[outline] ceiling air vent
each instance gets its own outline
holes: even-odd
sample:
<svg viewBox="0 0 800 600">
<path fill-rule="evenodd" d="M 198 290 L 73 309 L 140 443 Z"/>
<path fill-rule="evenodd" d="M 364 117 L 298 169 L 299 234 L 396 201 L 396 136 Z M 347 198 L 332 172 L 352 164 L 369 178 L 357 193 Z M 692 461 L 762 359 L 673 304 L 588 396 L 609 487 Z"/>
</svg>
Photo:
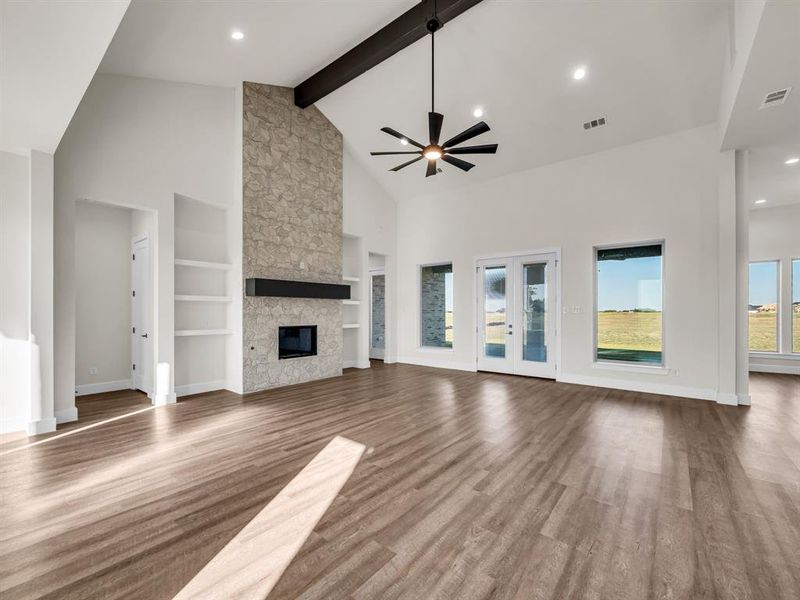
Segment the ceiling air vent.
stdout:
<svg viewBox="0 0 800 600">
<path fill-rule="evenodd" d="M 606 125 L 606 117 L 602 117 L 588 121 L 583 124 L 583 129 L 588 130 Z"/>
<path fill-rule="evenodd" d="M 775 106 L 783 104 L 790 93 L 792 88 L 790 87 L 783 89 L 774 91 L 767 94 L 763 100 L 760 108 Z"/>
</svg>

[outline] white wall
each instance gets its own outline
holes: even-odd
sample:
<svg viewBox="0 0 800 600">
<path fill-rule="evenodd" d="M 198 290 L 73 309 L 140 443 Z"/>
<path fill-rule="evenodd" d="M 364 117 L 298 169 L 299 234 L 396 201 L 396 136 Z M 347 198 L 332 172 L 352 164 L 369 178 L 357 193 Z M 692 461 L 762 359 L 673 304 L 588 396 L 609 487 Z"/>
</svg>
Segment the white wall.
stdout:
<svg viewBox="0 0 800 600">
<path fill-rule="evenodd" d="M 755 209 L 750 212 L 749 239 L 750 261 L 780 260 L 781 294 L 780 301 L 781 337 L 785 354 L 791 354 L 792 333 L 791 312 L 785 309 L 792 304 L 791 285 L 792 279 L 791 260 L 800 258 L 800 204 Z M 800 374 L 800 355 L 777 357 L 750 354 L 750 370 Z"/>
<path fill-rule="evenodd" d="M 56 305 L 56 409 L 74 407 L 75 335 L 75 201 L 82 199 L 153 211 L 155 303 L 154 322 L 154 362 L 169 362 L 171 373 L 170 389 L 157 402 L 174 401 L 174 193 L 230 206 L 233 200 L 235 153 L 235 94 L 233 89 L 185 84 L 111 75 L 97 75 L 89 87 L 56 153 L 56 293 L 59 301 Z"/>
<path fill-rule="evenodd" d="M 75 222 L 76 345 L 75 383 L 80 392 L 82 387 L 130 380 L 131 370 L 131 247 L 132 210 L 95 203 L 79 201 L 76 205 Z"/>
<path fill-rule="evenodd" d="M 29 359 L 30 347 L 28 342 L 29 326 L 29 250 L 30 230 L 28 157 L 4 152 L 0 153 L 0 433 L 24 430 L 29 419 L 30 373 Z"/>
<path fill-rule="evenodd" d="M 369 252 L 386 255 L 386 337 L 385 362 L 395 362 L 397 358 L 397 312 L 396 305 L 398 273 L 397 224 L 397 204 L 377 183 L 358 162 L 346 143 L 343 158 L 343 232 L 348 235 L 358 236 L 364 241 L 361 245 L 362 256 L 360 262 L 362 269 L 358 275 L 361 279 L 360 289 L 365 295 L 368 291 Z M 369 354 L 369 327 L 362 326 L 358 331 L 359 345 L 358 355 L 366 358 Z M 369 324 L 369 302 L 363 301 L 359 307 L 359 323 Z"/>
<path fill-rule="evenodd" d="M 7 337 L 27 341 L 29 315 L 28 308 L 30 215 L 28 202 L 29 192 L 28 157 L 20 155 L 0 152 L 0 282 L 0 331 Z"/>
<path fill-rule="evenodd" d="M 561 247 L 562 303 L 570 311 L 560 317 L 561 355 L 558 367 L 560 380 L 716 400 L 718 386 L 717 315 L 718 305 L 717 268 L 718 140 L 716 127 L 711 125 L 499 178 L 473 186 L 467 184 L 468 175 L 448 172 L 447 177 L 465 177 L 465 187 L 447 193 L 398 202 L 398 336 L 399 361 L 470 370 L 475 370 L 476 339 L 475 260 L 477 256 Z M 593 246 L 653 240 L 666 240 L 664 271 L 665 314 L 664 319 L 666 375 L 602 369 L 593 366 Z M 454 349 L 435 351 L 418 349 L 417 281 L 419 264 L 452 260 L 454 267 Z"/>
</svg>

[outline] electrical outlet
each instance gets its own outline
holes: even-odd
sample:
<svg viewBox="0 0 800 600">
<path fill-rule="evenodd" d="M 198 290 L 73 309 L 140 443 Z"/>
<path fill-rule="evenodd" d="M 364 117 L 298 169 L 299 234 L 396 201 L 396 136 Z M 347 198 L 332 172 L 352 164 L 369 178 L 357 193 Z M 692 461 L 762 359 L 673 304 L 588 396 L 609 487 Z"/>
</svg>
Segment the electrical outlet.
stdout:
<svg viewBox="0 0 800 600">
<path fill-rule="evenodd" d="M 89 375 L 97 375 L 98 371 L 96 366 L 91 366 L 89 369 Z"/>
</svg>

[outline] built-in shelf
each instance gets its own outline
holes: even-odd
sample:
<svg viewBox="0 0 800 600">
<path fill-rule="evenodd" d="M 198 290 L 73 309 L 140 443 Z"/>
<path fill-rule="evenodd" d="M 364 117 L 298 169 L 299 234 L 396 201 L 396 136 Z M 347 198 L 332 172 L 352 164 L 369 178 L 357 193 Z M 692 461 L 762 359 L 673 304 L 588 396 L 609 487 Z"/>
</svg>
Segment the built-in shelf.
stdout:
<svg viewBox="0 0 800 600">
<path fill-rule="evenodd" d="M 203 261 L 184 259 L 175 259 L 175 265 L 178 266 L 202 268 L 220 270 L 228 270 L 232 268 L 232 265 L 228 263 L 223 263 Z"/>
<path fill-rule="evenodd" d="M 359 277 L 351 276 L 344 276 L 343 275 L 342 280 L 346 282 L 359 282 L 360 278 Z"/>
<path fill-rule="evenodd" d="M 346 300 L 342 300 L 342 303 L 346 305 L 359 305 L 361 300 L 347 299 Z"/>
<path fill-rule="evenodd" d="M 193 295 L 176 295 L 175 298 L 176 301 L 190 302 L 231 302 L 233 297 L 225 296 L 194 295 Z"/>
<path fill-rule="evenodd" d="M 355 329 L 360 327 L 360 324 L 356 323 L 346 323 L 342 325 L 343 329 Z"/>
<path fill-rule="evenodd" d="M 205 336 L 214 335 L 228 335 L 232 334 L 232 331 L 228 329 L 205 329 L 201 330 L 175 330 L 175 337 Z"/>
</svg>

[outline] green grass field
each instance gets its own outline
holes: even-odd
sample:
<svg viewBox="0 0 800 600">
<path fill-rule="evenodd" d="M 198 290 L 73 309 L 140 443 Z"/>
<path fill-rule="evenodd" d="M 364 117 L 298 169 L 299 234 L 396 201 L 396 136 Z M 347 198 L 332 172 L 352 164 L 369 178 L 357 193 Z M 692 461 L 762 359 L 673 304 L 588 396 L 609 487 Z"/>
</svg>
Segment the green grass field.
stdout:
<svg viewBox="0 0 800 600">
<path fill-rule="evenodd" d="M 614 350 L 618 349 L 653 352 L 660 352 L 662 335 L 661 322 L 661 312 L 599 312 L 598 317 L 598 344 L 600 348 Z M 749 314 L 750 340 L 750 349 L 758 351 L 776 351 L 776 313 L 765 312 Z M 504 335 L 505 313 L 488 313 L 486 317 L 486 343 L 504 343 Z M 793 352 L 800 352 L 800 313 L 793 313 Z M 446 316 L 446 341 L 452 345 L 453 337 L 452 330 L 453 312 L 448 312 Z"/>
<path fill-rule="evenodd" d="M 662 321 L 660 312 L 599 312 L 597 326 L 597 340 L 599 348 L 650 351 L 659 352 L 663 349 L 661 343 L 662 335 Z"/>
<path fill-rule="evenodd" d="M 777 312 L 749 313 L 749 349 L 755 351 L 773 352 L 777 351 Z M 795 345 L 798 345 L 797 337 L 800 333 L 794 327 Z"/>
</svg>

